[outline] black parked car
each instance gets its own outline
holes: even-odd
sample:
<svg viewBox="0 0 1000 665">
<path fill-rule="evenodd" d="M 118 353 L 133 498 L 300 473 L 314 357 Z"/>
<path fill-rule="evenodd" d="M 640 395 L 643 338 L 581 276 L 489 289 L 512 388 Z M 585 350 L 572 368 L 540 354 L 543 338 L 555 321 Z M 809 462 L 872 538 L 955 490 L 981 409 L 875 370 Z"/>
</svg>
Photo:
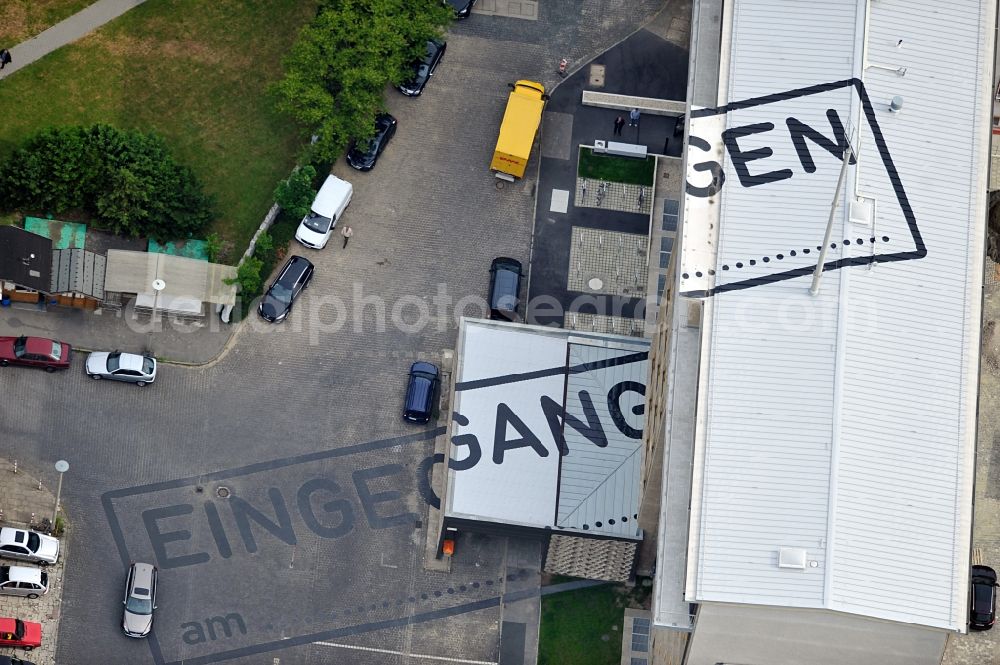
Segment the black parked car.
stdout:
<svg viewBox="0 0 1000 665">
<path fill-rule="evenodd" d="M 353 168 L 364 171 L 371 170 L 389 141 L 395 133 L 397 122 L 395 118 L 388 114 L 380 114 L 376 117 L 375 126 L 376 132 L 372 138 L 356 142 L 347 154 L 346 162 Z"/>
<path fill-rule="evenodd" d="M 997 576 L 995 571 L 987 566 L 973 565 L 971 571 L 971 602 L 969 628 L 975 630 L 988 630 L 992 628 L 995 622 L 997 587 Z"/>
<path fill-rule="evenodd" d="M 434 408 L 434 402 L 439 382 L 439 371 L 437 367 L 430 363 L 418 361 L 411 365 L 404 406 L 403 418 L 408 421 L 418 423 L 427 423 L 431 418 Z"/>
<path fill-rule="evenodd" d="M 34 665 L 34 663 L 12 656 L 8 656 L 0 655 L 0 665 Z"/>
<path fill-rule="evenodd" d="M 453 8 L 457 19 L 462 19 L 467 18 L 471 15 L 472 9 L 476 0 L 446 0 L 444 1 Z"/>
<path fill-rule="evenodd" d="M 506 257 L 497 257 L 492 262 L 490 271 L 491 275 L 489 298 L 490 318 L 496 320 L 517 320 L 517 312 L 522 271 L 522 264 L 517 260 Z"/>
<path fill-rule="evenodd" d="M 258 309 L 260 316 L 268 322 L 279 322 L 285 319 L 290 311 L 295 300 L 308 285 L 314 273 L 314 267 L 312 263 L 303 257 L 294 254 L 285 265 L 260 302 Z"/>
<path fill-rule="evenodd" d="M 413 64 L 413 77 L 396 88 L 406 96 L 419 96 L 442 59 L 446 49 L 446 43 L 436 40 L 431 40 L 426 43 L 426 55 L 420 60 Z"/>
</svg>

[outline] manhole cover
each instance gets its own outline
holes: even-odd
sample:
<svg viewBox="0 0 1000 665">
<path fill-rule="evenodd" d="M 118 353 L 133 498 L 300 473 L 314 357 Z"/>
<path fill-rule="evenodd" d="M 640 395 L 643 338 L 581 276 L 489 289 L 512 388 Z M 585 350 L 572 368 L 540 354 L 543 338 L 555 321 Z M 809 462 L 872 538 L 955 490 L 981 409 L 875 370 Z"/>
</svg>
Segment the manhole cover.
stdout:
<svg viewBox="0 0 1000 665">
<path fill-rule="evenodd" d="M 603 288 L 604 284 L 600 278 L 595 277 L 588 280 L 588 287 L 592 290 L 598 291 Z"/>
<path fill-rule="evenodd" d="M 216 489 L 217 496 L 221 498 L 229 498 L 231 494 L 229 488 L 223 486 Z"/>
<path fill-rule="evenodd" d="M 592 64 L 590 68 L 589 77 L 589 85 L 593 87 L 604 87 L 605 81 L 605 66 L 598 64 Z"/>
</svg>

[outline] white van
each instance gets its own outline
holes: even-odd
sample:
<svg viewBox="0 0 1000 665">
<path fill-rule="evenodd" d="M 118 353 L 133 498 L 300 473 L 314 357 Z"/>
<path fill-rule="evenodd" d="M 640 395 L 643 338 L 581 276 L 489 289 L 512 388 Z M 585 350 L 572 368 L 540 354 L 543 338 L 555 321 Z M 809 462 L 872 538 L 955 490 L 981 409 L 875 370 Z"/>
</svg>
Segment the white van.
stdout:
<svg viewBox="0 0 1000 665">
<path fill-rule="evenodd" d="M 351 183 L 329 174 L 312 203 L 310 211 L 302 220 L 295 234 L 295 239 L 305 246 L 316 249 L 321 249 L 325 247 L 340 217 L 350 202 L 353 192 Z"/>
</svg>

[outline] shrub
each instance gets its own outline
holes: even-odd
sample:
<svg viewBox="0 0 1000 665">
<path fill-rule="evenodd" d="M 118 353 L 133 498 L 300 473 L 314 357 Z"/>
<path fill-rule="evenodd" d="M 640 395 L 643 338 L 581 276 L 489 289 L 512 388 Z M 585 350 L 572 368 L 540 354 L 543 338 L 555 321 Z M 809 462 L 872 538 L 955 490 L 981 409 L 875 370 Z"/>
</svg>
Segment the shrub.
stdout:
<svg viewBox="0 0 1000 665">
<path fill-rule="evenodd" d="M 294 219 L 300 219 L 306 215 L 315 196 L 316 192 L 312 184 L 317 175 L 315 169 L 310 165 L 306 165 L 294 172 L 279 184 L 274 193 L 275 202 Z"/>
<path fill-rule="evenodd" d="M 163 139 L 155 134 L 121 130 L 108 125 L 99 124 L 89 127 L 48 128 L 29 138 L 0 168 L 0 209 L 27 208 L 61 213 L 74 209 L 82 209 L 94 217 L 93 223 L 121 235 L 154 238 L 161 241 L 189 237 L 205 228 L 212 218 L 212 201 L 189 168 L 175 163 Z"/>
</svg>

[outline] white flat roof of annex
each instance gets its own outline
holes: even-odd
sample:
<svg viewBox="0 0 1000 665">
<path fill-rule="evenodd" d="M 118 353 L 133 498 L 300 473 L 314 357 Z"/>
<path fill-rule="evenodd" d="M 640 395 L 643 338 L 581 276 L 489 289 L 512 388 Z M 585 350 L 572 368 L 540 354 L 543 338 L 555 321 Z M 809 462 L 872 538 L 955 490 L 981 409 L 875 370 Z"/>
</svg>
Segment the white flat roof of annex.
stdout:
<svg viewBox="0 0 1000 665">
<path fill-rule="evenodd" d="M 829 609 L 953 630 L 965 630 L 985 229 L 995 3 L 961 2 L 944 5 L 932 0 L 837 0 L 821 3 L 774 0 L 734 0 L 724 21 L 719 108 L 692 109 L 679 292 L 705 299 L 686 590 L 687 599 Z M 817 296 L 808 291 L 835 200 L 832 228 Z M 905 598 L 898 594 L 898 574 L 907 577 Z M 856 156 L 842 169 L 847 142 Z"/>
<path fill-rule="evenodd" d="M 648 340 L 463 318 L 460 328 L 454 393 L 449 480 L 445 511 L 446 517 L 631 539 L 639 539 L 637 520 L 642 457 L 641 435 L 644 424 L 644 401 L 649 345 Z M 567 418 L 562 428 L 564 408 Z"/>
</svg>

